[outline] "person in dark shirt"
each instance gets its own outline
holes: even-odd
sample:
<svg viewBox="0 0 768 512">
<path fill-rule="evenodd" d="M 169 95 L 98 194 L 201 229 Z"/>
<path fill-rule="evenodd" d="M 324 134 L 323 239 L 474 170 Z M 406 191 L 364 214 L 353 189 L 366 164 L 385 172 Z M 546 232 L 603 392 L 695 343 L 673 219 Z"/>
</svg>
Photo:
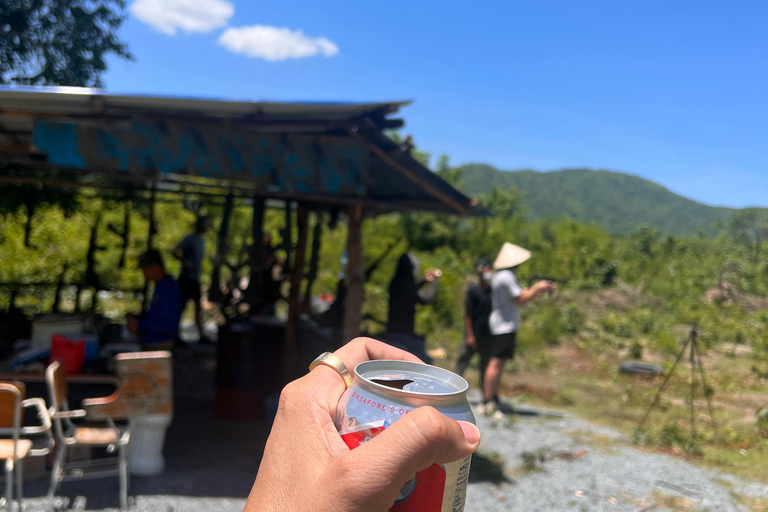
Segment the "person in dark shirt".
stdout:
<svg viewBox="0 0 768 512">
<path fill-rule="evenodd" d="M 202 322 L 201 287 L 200 279 L 205 250 L 205 244 L 204 235 L 210 227 L 210 220 L 204 216 L 198 216 L 195 225 L 195 231 L 184 237 L 171 254 L 181 262 L 181 268 L 178 279 L 178 284 L 182 292 L 183 309 L 191 299 L 194 303 L 195 311 L 195 322 L 198 330 L 200 343 L 212 343 L 204 334 Z"/>
<path fill-rule="evenodd" d="M 412 254 L 407 252 L 400 257 L 395 274 L 389 285 L 389 311 L 387 327 L 388 332 L 411 335 L 415 335 L 415 312 L 417 304 L 429 304 L 435 299 L 437 291 L 437 279 L 441 275 L 440 271 L 432 269 L 426 271 L 423 280 L 419 280 L 419 260 Z"/>
<path fill-rule="evenodd" d="M 481 356 L 480 377 L 481 389 L 485 370 L 488 361 L 484 354 L 483 348 L 487 346 L 491 337 L 489 325 L 489 317 L 492 311 L 491 290 L 491 280 L 493 276 L 491 261 L 486 258 L 480 258 L 475 266 L 479 282 L 468 287 L 465 297 L 465 333 L 464 342 L 461 347 L 455 369 L 455 373 L 463 375 L 473 356 L 479 352 Z"/>
<path fill-rule="evenodd" d="M 178 328 L 183 306 L 182 301 L 182 290 L 173 278 L 166 273 L 162 258 L 159 252 L 155 250 L 151 250 L 142 254 L 139 258 L 139 265 L 146 279 L 155 283 L 150 307 L 144 314 L 138 317 L 130 313 L 126 315 L 127 325 L 127 330 L 140 338 L 143 350 L 166 350 L 171 349 L 178 334 Z"/>
</svg>

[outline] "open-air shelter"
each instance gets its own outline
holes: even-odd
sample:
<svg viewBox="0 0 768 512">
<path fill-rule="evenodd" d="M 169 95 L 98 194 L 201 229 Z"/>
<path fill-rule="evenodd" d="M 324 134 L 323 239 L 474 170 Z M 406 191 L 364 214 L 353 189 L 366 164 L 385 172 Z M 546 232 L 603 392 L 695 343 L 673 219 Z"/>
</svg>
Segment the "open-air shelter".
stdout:
<svg viewBox="0 0 768 512">
<path fill-rule="evenodd" d="M 298 239 L 293 248 L 293 260 L 285 344 L 289 353 L 293 348 L 300 305 L 299 291 L 304 274 L 308 234 L 307 211 L 326 211 L 345 214 L 348 220 L 347 298 L 344 306 L 343 339 L 348 340 L 360 333 L 364 278 L 361 225 L 365 217 L 379 213 L 416 210 L 467 216 L 479 210 L 473 202 L 411 156 L 409 145 L 398 144 L 384 132 L 404 125 L 401 119 L 390 117 L 408 102 L 356 103 L 298 103 L 244 102 L 110 94 L 97 90 L 74 88 L 0 88 L 0 184 L 28 184 L 80 189 L 131 189 L 146 194 L 151 206 L 157 192 L 217 196 L 224 202 L 224 217 L 219 234 L 219 247 L 226 245 L 228 213 L 234 201 L 246 201 L 253 205 L 253 240 L 260 240 L 266 202 L 281 202 L 289 212 L 294 209 Z M 252 271 L 260 265 L 258 253 L 248 261 Z M 147 245 L 152 248 L 152 212 Z"/>
</svg>

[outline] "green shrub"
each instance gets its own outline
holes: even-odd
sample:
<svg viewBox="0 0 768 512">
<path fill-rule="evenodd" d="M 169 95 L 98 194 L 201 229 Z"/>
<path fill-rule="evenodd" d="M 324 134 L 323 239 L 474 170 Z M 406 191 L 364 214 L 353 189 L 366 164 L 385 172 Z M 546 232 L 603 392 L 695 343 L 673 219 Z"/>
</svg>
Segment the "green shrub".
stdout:
<svg viewBox="0 0 768 512">
<path fill-rule="evenodd" d="M 631 323 L 631 320 L 624 315 L 621 315 L 615 312 L 611 312 L 601 318 L 601 324 L 604 330 L 609 333 L 621 338 L 631 338 L 633 335 L 633 331 Z"/>
<path fill-rule="evenodd" d="M 644 334 L 648 334 L 655 330 L 656 326 L 656 314 L 648 309 L 643 309 L 635 313 L 633 320 L 636 326 L 640 333 Z"/>
<path fill-rule="evenodd" d="M 583 328 L 585 321 L 585 314 L 575 305 L 572 304 L 565 307 L 562 312 L 561 319 L 565 332 L 572 334 L 577 334 Z"/>
<path fill-rule="evenodd" d="M 677 354 L 681 347 L 679 341 L 675 335 L 668 331 L 657 333 L 655 340 L 655 345 L 658 350 L 669 355 Z"/>
<path fill-rule="evenodd" d="M 673 448 L 679 448 L 685 453 L 692 456 L 701 456 L 703 453 L 700 444 L 694 439 L 683 436 L 678 427 L 677 423 L 668 423 L 662 427 L 659 433 L 659 443 L 662 447 L 670 449 Z"/>
<path fill-rule="evenodd" d="M 758 429 L 763 430 L 768 430 L 768 405 L 759 409 L 756 413 L 756 422 Z"/>
<path fill-rule="evenodd" d="M 536 336 L 547 345 L 554 345 L 558 343 L 560 335 L 567 331 L 563 324 L 561 310 L 553 304 L 547 304 L 540 307 L 534 314 L 533 322 Z"/>
<path fill-rule="evenodd" d="M 576 404 L 576 399 L 577 393 L 572 389 L 564 389 L 555 395 L 555 402 L 560 405 L 566 406 L 570 406 Z"/>
<path fill-rule="evenodd" d="M 544 351 L 538 351 L 525 358 L 526 363 L 529 369 L 535 371 L 546 370 L 552 367 L 554 363 L 554 357 L 546 352 Z"/>
</svg>

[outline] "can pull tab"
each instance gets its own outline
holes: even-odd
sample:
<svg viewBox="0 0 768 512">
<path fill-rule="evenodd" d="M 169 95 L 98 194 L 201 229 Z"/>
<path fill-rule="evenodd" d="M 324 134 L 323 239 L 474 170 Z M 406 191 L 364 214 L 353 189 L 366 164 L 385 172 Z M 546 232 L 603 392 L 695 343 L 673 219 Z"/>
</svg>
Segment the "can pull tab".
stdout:
<svg viewBox="0 0 768 512">
<path fill-rule="evenodd" d="M 414 382 L 413 380 L 407 379 L 389 380 L 375 379 L 371 379 L 372 382 L 386 386 L 391 388 L 403 390 L 406 385 Z"/>
</svg>

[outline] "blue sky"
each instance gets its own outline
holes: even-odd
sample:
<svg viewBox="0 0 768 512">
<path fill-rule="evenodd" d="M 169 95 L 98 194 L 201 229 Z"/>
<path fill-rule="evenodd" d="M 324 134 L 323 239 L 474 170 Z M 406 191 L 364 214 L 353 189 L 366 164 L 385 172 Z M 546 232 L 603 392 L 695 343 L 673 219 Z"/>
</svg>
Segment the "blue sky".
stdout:
<svg viewBox="0 0 768 512">
<path fill-rule="evenodd" d="M 566 167 L 588 167 L 621 171 L 651 179 L 679 193 L 705 203 L 730 206 L 768 205 L 768 2 L 762 1 L 546 1 L 490 2 L 480 1 L 360 2 L 289 0 L 274 2 L 235 0 L 129 0 L 129 17 L 120 32 L 137 59 L 133 63 L 112 60 L 104 81 L 111 91 L 255 100 L 320 100 L 367 101 L 411 99 L 416 102 L 401 112 L 420 149 L 450 156 L 452 164 L 483 162 L 505 169 L 553 170 Z"/>
</svg>

